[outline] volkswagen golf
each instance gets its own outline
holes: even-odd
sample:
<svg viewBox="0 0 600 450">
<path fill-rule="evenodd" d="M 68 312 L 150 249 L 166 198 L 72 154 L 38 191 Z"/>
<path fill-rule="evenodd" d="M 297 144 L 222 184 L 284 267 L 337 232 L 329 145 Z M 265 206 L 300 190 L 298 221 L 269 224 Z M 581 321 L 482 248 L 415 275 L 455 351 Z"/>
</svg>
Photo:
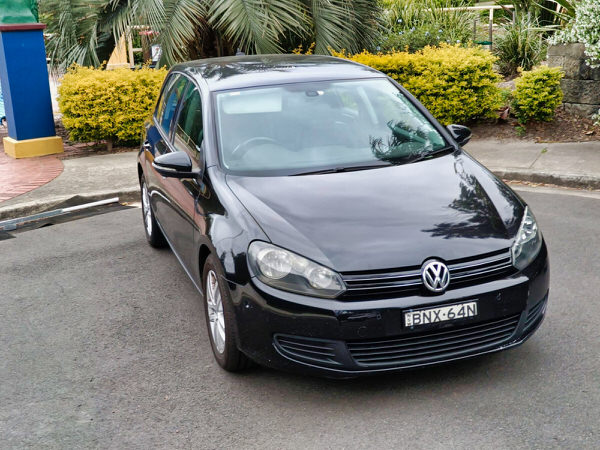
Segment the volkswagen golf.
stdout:
<svg viewBox="0 0 600 450">
<path fill-rule="evenodd" d="M 409 92 L 381 72 L 337 57 L 281 55 L 231 57 L 190 62 L 173 67 L 167 76 L 152 119 L 147 124 L 138 160 L 144 227 L 147 240 L 155 248 L 169 245 L 202 298 L 210 346 L 219 365 L 229 371 L 241 371 L 253 362 L 278 369 L 336 377 L 349 377 L 400 370 L 447 362 L 515 347 L 531 336 L 544 319 L 549 289 L 549 265 L 546 245 L 532 211 L 520 197 L 462 149 L 472 135 L 467 127 L 457 125 L 441 126 Z"/>
</svg>

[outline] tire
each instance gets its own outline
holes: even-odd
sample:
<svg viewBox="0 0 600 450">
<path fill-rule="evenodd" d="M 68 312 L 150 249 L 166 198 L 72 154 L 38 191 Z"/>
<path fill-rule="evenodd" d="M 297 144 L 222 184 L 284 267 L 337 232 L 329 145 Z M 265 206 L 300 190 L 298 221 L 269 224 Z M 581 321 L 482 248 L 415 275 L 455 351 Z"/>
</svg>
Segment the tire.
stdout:
<svg viewBox="0 0 600 450">
<path fill-rule="evenodd" d="M 220 263 L 216 257 L 210 254 L 205 262 L 203 273 L 204 306 L 207 329 L 214 356 L 220 366 L 227 371 L 238 372 L 246 369 L 252 366 L 252 361 L 237 348 L 237 340 L 235 322 L 235 315 L 230 293 Z"/>
<path fill-rule="evenodd" d="M 151 246 L 155 248 L 163 248 L 167 246 L 166 240 L 156 220 L 150 204 L 150 199 L 147 186 L 143 175 L 140 179 L 141 192 L 142 212 L 146 239 Z"/>
</svg>

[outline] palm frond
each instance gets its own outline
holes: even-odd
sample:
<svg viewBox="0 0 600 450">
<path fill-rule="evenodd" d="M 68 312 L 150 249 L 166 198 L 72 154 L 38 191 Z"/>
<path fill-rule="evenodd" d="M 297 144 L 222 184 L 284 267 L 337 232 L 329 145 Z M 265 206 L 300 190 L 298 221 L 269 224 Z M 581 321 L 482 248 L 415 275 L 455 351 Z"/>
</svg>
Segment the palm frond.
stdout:
<svg viewBox="0 0 600 450">
<path fill-rule="evenodd" d="M 52 67 L 58 70 L 63 70 L 74 62 L 83 65 L 91 65 L 96 66 L 100 63 L 97 56 L 96 50 L 98 43 L 98 12 L 103 0 L 49 0 L 41 4 L 42 10 L 51 19 L 47 31 L 50 36 L 48 44 L 48 53 L 50 57 Z"/>
<path fill-rule="evenodd" d="M 145 25 L 158 33 L 154 41 L 162 46 L 162 63 L 170 64 L 198 55 L 198 50 L 211 54 L 231 51 L 238 47 L 249 53 L 278 53 L 289 49 L 289 44 L 295 41 L 307 43 L 316 42 L 316 53 L 327 53 L 330 47 L 336 50 L 344 48 L 351 52 L 357 52 L 373 43 L 378 30 L 379 0 L 46 0 L 40 4 L 44 17 L 48 19 L 50 38 L 48 49 L 54 67 L 64 68 L 75 62 L 86 65 L 98 66 L 110 53 L 123 34 L 129 32 L 131 25 Z"/>
<path fill-rule="evenodd" d="M 361 51 L 365 47 L 370 46 L 373 42 L 380 24 L 378 3 L 373 0 L 305 0 L 310 13 L 313 25 L 315 46 L 315 53 L 324 54 L 329 53 L 329 48 L 337 51 L 345 49 L 352 53 Z"/>
<path fill-rule="evenodd" d="M 213 0 L 208 13 L 212 26 L 221 31 L 235 45 L 247 52 L 258 53 L 278 53 L 282 51 L 280 39 L 285 30 L 300 34 L 305 33 L 308 27 L 307 17 L 302 3 L 298 0 Z"/>
<path fill-rule="evenodd" d="M 128 33 L 131 26 L 140 25 L 145 25 L 159 34 L 155 42 L 161 45 L 162 53 L 161 62 L 170 65 L 185 59 L 186 55 L 187 44 L 195 37 L 197 27 L 205 23 L 206 9 L 203 1 L 195 0 L 110 0 L 105 6 L 100 22 L 103 30 L 112 32 L 117 42 L 121 35 Z"/>
<path fill-rule="evenodd" d="M 350 21 L 351 31 L 345 35 L 348 39 L 348 49 L 352 48 L 354 52 L 359 52 L 365 49 L 371 49 L 375 44 L 382 27 L 383 23 L 382 11 L 378 1 L 370 0 L 352 0 L 353 14 Z"/>
<path fill-rule="evenodd" d="M 100 19 L 102 30 L 112 32 L 116 41 L 123 34 L 127 32 L 129 27 L 133 25 L 147 25 L 158 31 L 164 22 L 165 15 L 164 0 L 110 0 L 103 9 Z"/>
<path fill-rule="evenodd" d="M 163 20 L 158 30 L 159 34 L 158 40 L 162 49 L 162 54 L 161 63 L 164 62 L 170 65 L 176 62 L 186 59 L 188 44 L 196 37 L 196 27 L 205 27 L 205 18 L 207 13 L 204 3 L 197 0 L 170 0 L 165 2 L 165 8 L 163 16 Z M 147 18 L 150 24 L 155 18 Z"/>
</svg>

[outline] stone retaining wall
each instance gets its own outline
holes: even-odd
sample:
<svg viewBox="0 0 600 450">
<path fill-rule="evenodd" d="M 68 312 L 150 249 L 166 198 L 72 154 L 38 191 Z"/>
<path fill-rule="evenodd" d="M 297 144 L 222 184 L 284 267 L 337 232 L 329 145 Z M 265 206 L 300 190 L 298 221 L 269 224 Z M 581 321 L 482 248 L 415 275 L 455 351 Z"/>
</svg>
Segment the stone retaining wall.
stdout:
<svg viewBox="0 0 600 450">
<path fill-rule="evenodd" d="M 553 45 L 548 48 L 548 65 L 551 67 L 562 67 L 565 72 L 565 76 L 561 83 L 564 96 L 563 101 L 566 110 L 581 115 L 590 116 L 598 112 L 600 108 L 600 68 L 592 69 L 585 63 L 584 45 L 578 43 L 574 44 Z"/>
</svg>

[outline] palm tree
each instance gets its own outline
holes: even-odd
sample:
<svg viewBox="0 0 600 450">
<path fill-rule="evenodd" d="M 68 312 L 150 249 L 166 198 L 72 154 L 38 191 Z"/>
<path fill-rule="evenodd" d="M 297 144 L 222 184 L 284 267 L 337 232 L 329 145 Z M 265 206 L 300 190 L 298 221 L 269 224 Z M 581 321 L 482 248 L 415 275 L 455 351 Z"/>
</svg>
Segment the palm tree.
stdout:
<svg viewBox="0 0 600 450">
<path fill-rule="evenodd" d="M 306 48 L 314 41 L 316 53 L 326 54 L 331 49 L 338 51 L 344 49 L 353 52 L 372 47 L 378 33 L 380 12 L 378 0 L 47 0 L 41 3 L 41 20 L 46 21 L 49 35 L 48 50 L 54 66 L 64 68 L 74 62 L 85 65 L 97 66 L 107 59 L 116 42 L 130 25 L 147 25 L 157 33 L 156 42 L 162 46 L 162 64 L 170 65 L 186 59 L 231 54 L 238 48 L 247 53 L 259 54 L 288 52 L 302 43 Z"/>
</svg>

